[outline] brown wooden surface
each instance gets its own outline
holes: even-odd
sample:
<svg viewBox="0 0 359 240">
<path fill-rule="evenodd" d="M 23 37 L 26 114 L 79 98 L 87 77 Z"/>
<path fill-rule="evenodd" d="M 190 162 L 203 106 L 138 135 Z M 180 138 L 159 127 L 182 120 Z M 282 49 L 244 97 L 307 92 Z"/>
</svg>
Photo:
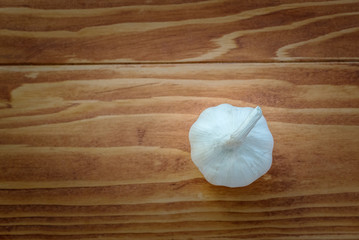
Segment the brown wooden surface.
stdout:
<svg viewBox="0 0 359 240">
<path fill-rule="evenodd" d="M 0 216 L 0 233 L 7 239 L 63 239 L 62 235 L 75 239 L 91 239 L 97 237 L 104 239 L 243 239 L 358 239 L 359 235 L 359 109 L 359 90 L 357 82 L 359 63 L 335 64 L 300 63 L 296 64 L 211 64 L 78 66 L 0 67 L 2 109 L 0 113 Z M 201 110 L 224 102 L 239 106 L 261 106 L 275 140 L 273 166 L 267 174 L 248 187 L 233 189 L 213 186 L 206 182 L 191 160 L 188 132 Z"/>
<path fill-rule="evenodd" d="M 0 0 L 0 63 L 34 63 L 38 64 L 61 63 L 107 63 L 130 62 L 234 62 L 305 61 L 357 61 L 359 54 L 359 0 L 334 0 L 330 1 L 316 0 L 309 1 L 293 0 L 215 1 L 159 1 L 83 1 L 63 0 L 41 1 Z"/>
<path fill-rule="evenodd" d="M 19 0 L 0 0 L 0 113 L 0 239 L 157 239 L 196 240 L 225 239 L 289 239 L 359 239 L 359 0 L 310 1 L 297 0 L 263 1 L 167 1 L 155 0 L 151 1 Z M 223 103 L 229 103 L 236 106 L 261 106 L 275 141 L 272 167 L 268 173 L 247 187 L 234 189 L 209 185 L 191 161 L 188 131 L 202 110 Z"/>
</svg>

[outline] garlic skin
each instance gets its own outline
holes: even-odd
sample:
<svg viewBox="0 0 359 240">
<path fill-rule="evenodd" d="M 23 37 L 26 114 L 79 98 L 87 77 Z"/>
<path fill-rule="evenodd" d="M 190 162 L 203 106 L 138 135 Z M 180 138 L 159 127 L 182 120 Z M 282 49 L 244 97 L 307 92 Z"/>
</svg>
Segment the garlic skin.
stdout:
<svg viewBox="0 0 359 240">
<path fill-rule="evenodd" d="M 189 139 L 191 147 L 191 154 L 192 160 L 202 173 L 208 182 L 215 185 L 231 187 L 242 187 L 250 184 L 263 175 L 270 169 L 272 162 L 272 154 L 274 142 L 266 122 L 259 107 L 254 108 L 246 107 L 235 107 L 229 104 L 222 104 L 215 107 L 211 107 L 203 111 L 197 120 L 192 126 L 189 133 Z"/>
</svg>

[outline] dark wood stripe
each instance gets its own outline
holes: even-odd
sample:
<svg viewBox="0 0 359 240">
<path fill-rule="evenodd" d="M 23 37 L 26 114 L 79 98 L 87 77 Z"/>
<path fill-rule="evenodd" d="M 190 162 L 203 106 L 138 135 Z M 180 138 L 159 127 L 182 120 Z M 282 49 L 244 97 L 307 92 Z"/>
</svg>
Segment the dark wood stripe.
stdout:
<svg viewBox="0 0 359 240">
<path fill-rule="evenodd" d="M 161 62 L 234 62 L 313 61 L 330 61 L 334 60 L 357 61 L 359 56 L 357 44 L 359 37 L 359 4 L 356 0 L 312 1 L 297 0 L 265 1 L 258 0 L 252 1 L 219 0 L 215 1 L 123 1 L 90 3 L 82 1 L 33 1 L 29 3 L 21 1 L 9 1 L 5 0 L 1 2 L 0 15 L 0 44 L 2 48 L 0 64 L 30 64 L 103 63 Z"/>
</svg>

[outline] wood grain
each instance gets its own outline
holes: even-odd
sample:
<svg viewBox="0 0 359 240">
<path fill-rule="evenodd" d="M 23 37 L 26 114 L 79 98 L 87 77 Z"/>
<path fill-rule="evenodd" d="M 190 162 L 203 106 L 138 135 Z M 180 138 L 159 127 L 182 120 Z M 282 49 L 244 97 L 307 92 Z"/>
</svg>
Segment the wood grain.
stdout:
<svg viewBox="0 0 359 240">
<path fill-rule="evenodd" d="M 280 0 L 276 1 L 266 0 L 245 1 L 225 0 L 192 1 L 145 1 L 141 0 L 131 1 L 86 1 L 60 0 L 48 1 L 0 0 L 0 64 L 49 64 L 82 63 L 179 62 L 262 62 L 285 61 L 357 61 L 359 54 L 359 0 L 309 0 Z"/>
<path fill-rule="evenodd" d="M 359 102 L 359 63 L 261 63 L 234 64 L 186 64 L 43 66 L 4 66 L 0 68 L 0 239 L 359 239 Z M 248 187 L 232 189 L 214 186 L 206 182 L 191 160 L 188 131 L 200 112 L 207 108 L 224 102 L 239 106 L 261 106 L 275 140 L 272 168 L 267 174 Z"/>
</svg>

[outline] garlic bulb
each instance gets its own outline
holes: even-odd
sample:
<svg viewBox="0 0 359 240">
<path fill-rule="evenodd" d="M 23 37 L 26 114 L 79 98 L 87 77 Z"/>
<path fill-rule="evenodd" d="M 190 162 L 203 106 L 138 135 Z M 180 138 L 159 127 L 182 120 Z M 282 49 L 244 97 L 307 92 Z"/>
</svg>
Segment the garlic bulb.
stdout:
<svg viewBox="0 0 359 240">
<path fill-rule="evenodd" d="M 240 187 L 248 185 L 266 173 L 270 168 L 272 161 L 273 139 L 261 110 L 259 107 L 254 108 L 246 107 L 235 107 L 229 104 L 222 104 L 215 107 L 211 107 L 203 111 L 197 120 L 192 126 L 189 133 L 189 137 L 191 148 L 191 156 L 193 161 L 205 177 L 207 181 L 215 185 L 220 185 L 230 187 Z"/>
</svg>

